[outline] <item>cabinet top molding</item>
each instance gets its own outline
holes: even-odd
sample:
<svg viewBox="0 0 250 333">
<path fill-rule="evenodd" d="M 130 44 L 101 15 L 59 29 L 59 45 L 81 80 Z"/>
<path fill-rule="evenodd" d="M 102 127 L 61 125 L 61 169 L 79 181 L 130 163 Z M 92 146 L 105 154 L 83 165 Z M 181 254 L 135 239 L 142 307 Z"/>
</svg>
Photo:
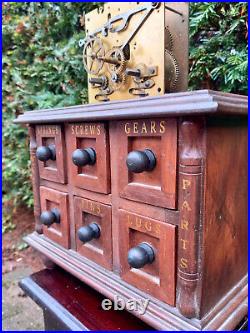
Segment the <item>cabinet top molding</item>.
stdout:
<svg viewBox="0 0 250 333">
<path fill-rule="evenodd" d="M 248 114 L 248 97 L 235 94 L 205 90 L 193 91 L 169 94 L 158 97 L 146 97 L 142 99 L 137 99 L 107 102 L 100 104 L 86 104 L 68 107 L 63 107 L 59 108 L 28 111 L 18 117 L 14 122 L 17 123 L 25 123 L 32 124 L 70 122 L 108 120 L 148 118 L 153 118 L 167 116 L 207 115 L 211 114 L 224 115 L 236 115 L 243 116 Z"/>
</svg>

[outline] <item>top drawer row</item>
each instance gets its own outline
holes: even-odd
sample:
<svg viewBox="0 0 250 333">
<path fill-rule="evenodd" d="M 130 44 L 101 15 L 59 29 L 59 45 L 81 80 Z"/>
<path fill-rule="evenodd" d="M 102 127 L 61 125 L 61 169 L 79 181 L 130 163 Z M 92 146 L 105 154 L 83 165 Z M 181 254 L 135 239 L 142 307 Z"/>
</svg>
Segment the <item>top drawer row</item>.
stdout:
<svg viewBox="0 0 250 333">
<path fill-rule="evenodd" d="M 37 153 L 40 177 L 55 182 L 63 183 L 71 182 L 74 186 L 96 192 L 107 194 L 111 192 L 111 170 L 118 168 L 117 178 L 120 196 L 128 199 L 168 208 L 175 208 L 176 174 L 177 132 L 176 119 L 157 119 L 153 120 L 123 121 L 111 123 L 109 134 L 107 123 L 78 123 L 65 125 L 65 136 L 63 129 L 60 125 L 36 125 Z M 110 158 L 115 165 L 110 167 Z M 110 150 L 110 141 L 112 145 L 115 149 Z"/>
</svg>

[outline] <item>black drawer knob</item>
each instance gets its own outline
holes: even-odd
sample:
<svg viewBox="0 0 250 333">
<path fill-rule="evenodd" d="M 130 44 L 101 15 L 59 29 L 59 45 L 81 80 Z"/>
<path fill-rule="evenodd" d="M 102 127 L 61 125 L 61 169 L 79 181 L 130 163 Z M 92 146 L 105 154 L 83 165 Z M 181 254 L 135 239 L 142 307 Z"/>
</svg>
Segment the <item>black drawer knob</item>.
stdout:
<svg viewBox="0 0 250 333">
<path fill-rule="evenodd" d="M 60 223 L 60 213 L 58 209 L 54 208 L 49 211 L 43 211 L 41 215 L 40 214 L 40 219 L 41 223 L 47 226 L 49 226 L 53 224 L 54 223 Z"/>
<path fill-rule="evenodd" d="M 56 160 L 56 152 L 55 145 L 51 145 L 47 146 L 41 146 L 37 148 L 36 155 L 39 160 L 44 162 L 50 160 Z"/>
<path fill-rule="evenodd" d="M 155 257 L 154 250 L 149 244 L 145 243 L 142 243 L 137 246 L 129 250 L 128 255 L 128 262 L 131 267 L 136 268 L 141 268 L 147 264 L 149 264 L 153 262 Z"/>
<path fill-rule="evenodd" d="M 95 164 L 96 160 L 96 153 L 94 149 L 92 148 L 86 148 L 84 149 L 77 149 L 73 152 L 72 156 L 72 160 L 75 165 L 78 166 L 83 167 L 81 166 L 91 165 Z"/>
<path fill-rule="evenodd" d="M 156 164 L 156 158 L 154 154 L 151 150 L 147 149 L 143 150 L 145 151 L 133 151 L 128 154 L 126 161 L 127 167 L 130 172 L 136 173 L 140 173 L 146 171 L 152 171 L 154 168 Z"/>
<path fill-rule="evenodd" d="M 78 233 L 78 238 L 84 243 L 88 242 L 95 238 L 96 239 L 100 237 L 100 228 L 98 224 L 94 223 L 90 223 L 89 225 L 82 227 L 78 230 L 77 235 Z"/>
</svg>

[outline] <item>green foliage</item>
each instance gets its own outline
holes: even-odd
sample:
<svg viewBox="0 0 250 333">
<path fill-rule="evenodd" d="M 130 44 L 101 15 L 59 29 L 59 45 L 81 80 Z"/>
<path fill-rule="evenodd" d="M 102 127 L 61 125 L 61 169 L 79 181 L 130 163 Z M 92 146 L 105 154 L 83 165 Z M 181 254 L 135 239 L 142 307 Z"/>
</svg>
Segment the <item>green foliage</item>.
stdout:
<svg viewBox="0 0 250 333">
<path fill-rule="evenodd" d="M 78 40 L 84 37 L 83 14 L 102 4 L 95 2 L 91 3 L 83 2 L 26 2 L 22 3 L 6 2 L 3 6 L 2 30 L 3 48 L 3 184 L 5 231 L 14 227 L 11 221 L 11 213 L 18 204 L 24 204 L 29 207 L 33 204 L 31 189 L 28 140 L 26 128 L 13 124 L 14 117 L 27 110 L 73 105 L 85 103 L 87 94 L 87 81 L 81 58 L 81 52 L 78 46 Z M 210 2 L 199 2 L 190 4 L 190 65 L 191 69 L 189 85 L 191 89 L 209 88 L 238 93 L 247 94 L 247 3 L 241 2 L 230 3 Z"/>
<path fill-rule="evenodd" d="M 3 12 L 2 30 L 3 46 L 3 125 L 3 201 L 4 205 L 3 216 L 4 221 L 3 232 L 13 228 L 12 217 L 13 210 L 20 204 L 24 204 L 30 208 L 33 203 L 31 188 L 31 173 L 29 159 L 29 152 L 27 128 L 13 124 L 13 120 L 19 113 L 28 110 L 64 106 L 85 103 L 87 94 L 86 89 L 87 84 L 85 71 L 83 67 L 78 45 L 78 40 L 84 37 L 84 29 L 81 25 L 83 18 L 83 13 L 91 10 L 100 5 L 100 3 L 65 3 L 35 2 L 17 3 L 4 3 Z"/>
<path fill-rule="evenodd" d="M 189 88 L 194 89 L 208 88 L 211 89 L 243 94 L 247 94 L 248 84 L 248 53 L 247 36 L 248 2 L 200 2 L 193 3 L 190 9 L 190 60 L 191 64 L 190 73 L 190 81 Z"/>
</svg>

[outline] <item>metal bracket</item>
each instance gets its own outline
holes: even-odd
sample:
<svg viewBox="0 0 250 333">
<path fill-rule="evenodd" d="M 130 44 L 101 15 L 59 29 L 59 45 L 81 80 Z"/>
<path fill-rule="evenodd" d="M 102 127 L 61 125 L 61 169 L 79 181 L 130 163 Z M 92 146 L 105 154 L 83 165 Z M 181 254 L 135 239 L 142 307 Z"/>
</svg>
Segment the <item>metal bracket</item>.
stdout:
<svg viewBox="0 0 250 333">
<path fill-rule="evenodd" d="M 139 83 L 138 83 L 136 87 L 133 87 L 129 89 L 129 93 L 135 96 L 139 96 L 143 97 L 148 96 L 148 93 L 144 90 L 152 88 L 155 84 L 154 80 L 150 79 L 147 80 L 143 82 Z"/>
<path fill-rule="evenodd" d="M 99 93 L 95 95 L 95 98 L 97 101 L 106 102 L 110 100 L 107 96 L 112 94 L 115 91 L 109 87 L 105 89 L 101 89 Z"/>
</svg>

